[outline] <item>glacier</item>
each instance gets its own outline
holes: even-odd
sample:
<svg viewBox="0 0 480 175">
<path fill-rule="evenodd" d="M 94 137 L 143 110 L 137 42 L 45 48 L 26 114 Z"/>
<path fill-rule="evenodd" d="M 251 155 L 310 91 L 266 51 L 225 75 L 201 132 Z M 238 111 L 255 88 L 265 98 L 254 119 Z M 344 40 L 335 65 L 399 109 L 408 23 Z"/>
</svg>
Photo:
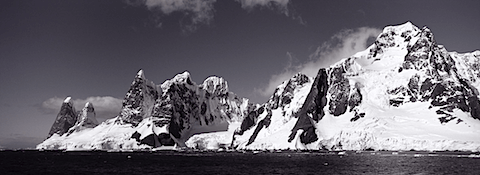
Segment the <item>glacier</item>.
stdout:
<svg viewBox="0 0 480 175">
<path fill-rule="evenodd" d="M 92 104 L 87 104 L 81 112 L 76 112 L 69 97 L 65 100 L 46 140 L 37 145 L 37 149 L 92 150 L 182 149 L 187 148 L 202 149 L 273 150 L 371 150 L 480 151 L 480 104 L 479 100 L 480 76 L 480 50 L 469 53 L 448 52 L 444 46 L 437 44 L 430 29 L 426 27 L 420 28 L 409 22 L 398 25 L 385 27 L 383 31 L 368 48 L 325 68 L 320 68 L 316 77 L 308 77 L 300 72 L 278 86 L 268 101 L 262 104 L 255 104 L 229 91 L 227 81 L 220 77 L 208 77 L 201 85 L 193 82 L 188 72 L 181 73 L 159 85 L 146 79 L 142 69 L 137 73 L 124 99 L 119 115 L 99 124 L 96 120 Z"/>
</svg>

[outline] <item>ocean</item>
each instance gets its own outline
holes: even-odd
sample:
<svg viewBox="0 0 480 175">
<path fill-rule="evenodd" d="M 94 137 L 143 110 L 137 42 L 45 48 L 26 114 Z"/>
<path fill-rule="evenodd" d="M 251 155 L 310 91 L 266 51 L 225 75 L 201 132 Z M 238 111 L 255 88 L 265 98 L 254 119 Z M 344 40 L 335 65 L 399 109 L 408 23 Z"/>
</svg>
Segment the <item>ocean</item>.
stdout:
<svg viewBox="0 0 480 175">
<path fill-rule="evenodd" d="M 128 174 L 240 174 L 250 175 L 259 174 L 480 174 L 480 153 L 462 152 L 418 152 L 414 151 L 402 152 L 380 151 L 368 151 L 356 152 L 352 151 L 342 152 L 301 152 L 293 151 L 271 152 L 210 152 L 186 151 L 180 152 L 176 151 L 136 152 L 75 151 L 20 151 L 0 151 L 0 174 Z"/>
</svg>

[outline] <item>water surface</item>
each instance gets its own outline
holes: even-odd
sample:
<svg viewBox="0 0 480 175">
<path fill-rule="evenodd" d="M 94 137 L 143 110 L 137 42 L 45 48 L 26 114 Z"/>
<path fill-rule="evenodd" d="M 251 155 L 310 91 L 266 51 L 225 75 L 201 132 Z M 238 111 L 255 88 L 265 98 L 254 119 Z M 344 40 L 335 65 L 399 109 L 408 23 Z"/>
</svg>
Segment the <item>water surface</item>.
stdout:
<svg viewBox="0 0 480 175">
<path fill-rule="evenodd" d="M 480 174 L 480 153 L 460 152 L 374 152 L 282 152 L 278 153 L 264 152 L 181 152 L 171 151 L 149 152 L 73 152 L 51 151 L 0 151 L 0 174 L 115 174 L 246 174 L 250 175 L 257 174 Z"/>
</svg>

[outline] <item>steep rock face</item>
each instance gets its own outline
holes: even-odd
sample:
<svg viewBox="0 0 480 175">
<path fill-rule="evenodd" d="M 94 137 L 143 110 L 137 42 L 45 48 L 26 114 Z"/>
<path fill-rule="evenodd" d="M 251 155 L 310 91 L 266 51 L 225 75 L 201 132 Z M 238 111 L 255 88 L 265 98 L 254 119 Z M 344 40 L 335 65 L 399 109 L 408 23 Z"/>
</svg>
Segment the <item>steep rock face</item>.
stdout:
<svg viewBox="0 0 480 175">
<path fill-rule="evenodd" d="M 309 129 L 308 124 L 305 119 L 310 117 L 298 117 L 297 113 L 302 106 L 308 93 L 312 86 L 312 79 L 305 75 L 300 73 L 298 73 L 290 79 L 285 81 L 275 89 L 274 93 L 270 99 L 262 105 L 258 105 L 245 117 L 240 125 L 233 133 L 233 137 L 231 141 L 231 147 L 239 149 L 256 149 L 260 147 L 267 147 L 270 149 L 281 149 L 294 148 L 298 141 L 308 142 L 315 139 L 308 133 L 315 132 L 314 129 Z M 289 133 L 284 133 L 280 136 L 277 132 L 282 131 L 287 128 L 290 130 Z M 272 144 L 267 140 L 274 139 L 274 142 L 280 142 L 283 146 Z M 302 136 L 297 137 L 296 131 L 301 129 L 302 130 L 301 134 Z M 293 137 L 289 139 L 289 135 L 293 135 Z M 294 127 L 298 122 L 298 126 Z"/>
<path fill-rule="evenodd" d="M 144 70 L 140 70 L 135 77 L 122 103 L 122 108 L 119 116 L 119 122 L 131 124 L 135 126 L 139 124 L 143 119 L 147 117 L 151 114 L 153 109 L 153 105 L 156 99 L 158 99 L 159 93 L 157 88 L 154 83 L 145 78 L 143 71 Z"/>
<path fill-rule="evenodd" d="M 200 86 L 192 81 L 188 72 L 176 75 L 173 79 L 165 81 L 161 86 L 163 92 L 160 98 L 155 101 L 151 115 L 154 124 L 150 126 L 161 128 L 158 132 L 147 134 L 153 136 L 145 136 L 145 132 L 135 132 L 133 137 L 151 146 L 168 145 L 172 143 L 170 139 L 174 140 L 177 145 L 181 146 L 185 146 L 185 141 L 195 134 L 212 132 L 225 131 L 228 129 L 229 123 L 242 120 L 244 115 L 248 113 L 249 104 L 248 100 L 239 98 L 234 94 L 228 91 L 228 84 L 223 78 L 215 77 L 208 77 Z M 153 137 L 153 140 L 159 140 L 159 144 L 152 142 L 147 143 L 141 139 L 145 137 Z"/>
<path fill-rule="evenodd" d="M 305 100 L 305 101 L 300 109 L 295 116 L 299 118 L 292 131 L 292 132 L 289 136 L 289 141 L 292 141 L 295 137 L 299 129 L 305 130 L 300 137 L 301 143 L 308 144 L 313 142 L 318 139 L 317 135 L 315 132 L 315 121 L 317 122 L 322 119 L 325 114 L 323 110 L 327 103 L 327 96 L 328 86 L 327 77 L 327 73 L 325 69 L 320 69 L 317 75 Z"/>
<path fill-rule="evenodd" d="M 376 45 L 378 50 L 382 51 L 402 44 L 398 39 L 403 39 L 406 44 L 407 52 L 404 58 L 403 64 L 398 69 L 399 72 L 408 71 L 413 74 L 409 79 L 408 83 L 388 90 L 388 94 L 395 98 L 389 98 L 390 105 L 397 106 L 406 103 L 418 101 L 430 101 L 432 107 L 440 107 L 436 111 L 439 116 L 439 121 L 444 124 L 457 118 L 453 115 L 454 109 L 458 109 L 464 112 L 469 112 L 473 118 L 480 119 L 478 105 L 478 97 L 477 88 L 471 85 L 477 83 L 479 73 L 474 71 L 475 61 L 471 64 L 470 60 L 476 60 L 471 58 L 461 57 L 457 54 L 457 59 L 452 59 L 454 54 L 450 53 L 442 46 L 437 44 L 431 31 L 426 27 L 419 29 L 412 25 L 407 29 L 403 29 L 401 33 L 392 29 L 379 36 L 381 42 Z M 394 44 L 390 44 L 384 41 L 393 41 L 397 42 L 389 42 Z M 383 39 L 385 38 L 398 38 L 394 39 Z M 415 38 L 414 42 L 409 41 Z M 462 122 L 460 119 L 455 122 Z M 473 54 L 467 55 L 472 56 Z"/>
<path fill-rule="evenodd" d="M 290 104 L 292 100 L 294 95 L 293 92 L 295 88 L 301 86 L 310 81 L 309 77 L 303 74 L 299 73 L 295 75 L 294 75 L 290 80 L 286 81 L 280 85 L 275 89 L 274 93 L 267 103 L 269 109 L 276 109 L 280 107 L 284 107 L 286 105 Z"/>
<path fill-rule="evenodd" d="M 92 103 L 88 102 L 85 105 L 85 106 L 79 113 L 77 121 L 74 126 L 71 127 L 68 131 L 69 134 L 74 133 L 72 132 L 80 131 L 86 128 L 92 128 L 96 127 L 99 123 L 96 118 L 96 114 Z"/>
<path fill-rule="evenodd" d="M 78 115 L 74 108 L 73 103 L 71 100 L 71 97 L 67 97 L 64 101 L 59 112 L 55 121 L 51 128 L 47 138 L 51 137 L 54 134 L 62 135 L 68 131 L 72 126 L 74 126 L 77 121 L 77 115 Z"/>
</svg>

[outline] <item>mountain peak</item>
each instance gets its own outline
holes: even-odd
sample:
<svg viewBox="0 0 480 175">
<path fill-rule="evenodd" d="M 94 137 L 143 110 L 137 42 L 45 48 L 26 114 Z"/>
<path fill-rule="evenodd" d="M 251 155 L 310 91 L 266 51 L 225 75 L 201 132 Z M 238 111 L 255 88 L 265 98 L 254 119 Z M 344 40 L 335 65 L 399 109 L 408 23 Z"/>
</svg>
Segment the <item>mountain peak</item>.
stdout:
<svg viewBox="0 0 480 175">
<path fill-rule="evenodd" d="M 389 26 L 385 27 L 382 33 L 387 33 L 391 31 L 397 31 L 399 33 L 410 31 L 419 31 L 419 28 L 413 24 L 409 21 L 406 22 L 406 23 L 398 25 Z"/>
<path fill-rule="evenodd" d="M 144 72 L 141 68 L 137 73 L 136 77 L 140 78 L 145 79 Z"/>
<path fill-rule="evenodd" d="M 228 92 L 228 86 L 227 81 L 220 77 L 212 76 L 204 80 L 204 81 L 201 86 L 201 87 L 209 93 L 212 94 L 224 94 Z"/>
<path fill-rule="evenodd" d="M 48 135 L 48 137 L 50 137 L 54 134 L 62 135 L 68 131 L 72 126 L 74 126 L 77 121 L 77 116 L 78 114 L 74 107 L 73 103 L 70 96 L 64 100 L 64 101 L 53 125 L 52 126 Z"/>
<path fill-rule="evenodd" d="M 66 97 L 63 103 L 71 103 L 71 100 L 70 102 L 71 98 L 69 95 L 68 97 Z"/>
<path fill-rule="evenodd" d="M 90 102 L 88 102 L 86 103 L 84 108 L 88 110 L 89 111 L 94 111 L 93 104 Z"/>
<path fill-rule="evenodd" d="M 191 80 L 190 73 L 187 71 L 183 72 L 176 75 L 172 78 L 173 79 L 167 80 L 161 84 L 161 88 L 164 93 L 168 91 L 171 85 L 175 83 L 176 84 L 187 84 L 191 86 L 195 85 L 195 83 Z"/>
<path fill-rule="evenodd" d="M 311 80 L 308 76 L 304 74 L 299 72 L 293 76 L 288 80 L 285 81 L 275 89 L 274 93 L 271 97 L 268 102 L 267 102 L 272 109 L 276 109 L 276 108 L 284 106 L 290 103 L 294 96 L 295 90 L 297 90 L 302 87 L 306 84 L 310 82 L 311 82 Z"/>
<path fill-rule="evenodd" d="M 120 113 L 120 118 L 122 122 L 126 123 L 130 123 L 135 125 L 141 122 L 143 118 L 151 113 L 151 108 L 152 104 L 158 97 L 158 89 L 156 85 L 152 82 L 146 79 L 143 73 L 143 70 L 140 70 L 136 75 L 129 89 L 122 102 L 122 109 Z"/>
</svg>

